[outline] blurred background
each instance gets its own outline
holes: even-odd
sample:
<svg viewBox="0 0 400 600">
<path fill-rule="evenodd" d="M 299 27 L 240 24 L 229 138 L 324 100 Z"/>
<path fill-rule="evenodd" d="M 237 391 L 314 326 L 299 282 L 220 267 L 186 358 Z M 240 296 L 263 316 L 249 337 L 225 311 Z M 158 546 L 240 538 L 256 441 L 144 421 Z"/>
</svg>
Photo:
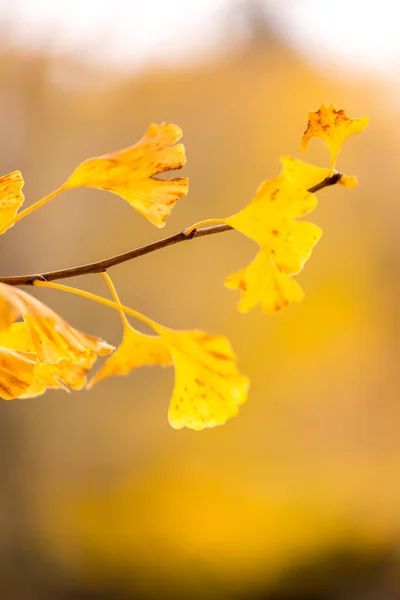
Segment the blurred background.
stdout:
<svg viewBox="0 0 400 600">
<path fill-rule="evenodd" d="M 200 219 L 230 215 L 250 200 L 261 181 L 280 173 L 279 157 L 286 153 L 321 166 L 329 166 L 328 150 L 314 139 L 305 158 L 298 147 L 310 111 L 332 100 L 351 117 L 370 115 L 369 129 L 344 143 L 336 168 L 359 179 L 356 190 L 328 189 L 319 192 L 320 205 L 310 219 L 323 227 L 324 235 L 299 279 L 307 298 L 273 318 L 256 310 L 244 316 L 236 311 L 237 294 L 223 287 L 224 276 L 248 264 L 256 246 L 235 231 L 172 247 L 111 270 L 122 301 L 172 328 L 199 328 L 228 335 L 239 355 L 239 367 L 252 381 L 248 404 L 226 426 L 202 432 L 172 430 L 166 421 L 174 371 L 152 368 L 104 381 L 88 393 L 53 392 L 36 399 L 0 404 L 0 597 L 9 600 L 125 600 L 133 598 L 244 600 L 394 600 L 400 598 L 400 520 L 399 289 L 399 185 L 400 48 L 396 3 L 311 0 L 204 0 L 200 2 L 149 0 L 0 0 L 0 173 L 23 170 L 27 206 L 60 185 L 82 159 L 129 146 L 141 136 L 151 122 L 172 121 L 183 127 L 188 163 L 183 172 L 190 177 L 190 196 L 179 201 L 162 233 L 151 226 L 122 199 L 97 190 L 68 191 L 1 237 L 1 275 L 46 271 L 100 259 L 175 232 Z M 119 344 L 121 330 L 118 315 L 106 308 L 48 289 L 35 293 L 76 327 Z M 92 276 L 69 282 L 107 296 L 102 278 Z"/>
</svg>

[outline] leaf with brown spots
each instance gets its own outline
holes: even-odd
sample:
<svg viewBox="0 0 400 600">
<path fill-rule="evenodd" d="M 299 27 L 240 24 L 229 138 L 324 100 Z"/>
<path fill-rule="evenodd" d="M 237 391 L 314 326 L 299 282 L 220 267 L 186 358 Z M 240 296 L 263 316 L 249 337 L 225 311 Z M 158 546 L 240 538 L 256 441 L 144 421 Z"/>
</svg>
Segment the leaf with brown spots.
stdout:
<svg viewBox="0 0 400 600">
<path fill-rule="evenodd" d="M 287 274 L 295 274 L 299 272 L 310 256 L 313 247 L 320 237 L 322 233 L 319 227 L 311 223 L 295 221 L 295 219 L 311 212 L 317 206 L 317 200 L 316 196 L 301 188 L 284 174 L 261 184 L 254 199 L 243 209 L 238 213 L 224 220 L 225 223 L 252 239 L 268 252 L 278 269 Z"/>
<path fill-rule="evenodd" d="M 163 123 L 159 125 L 153 123 L 142 138 L 134 145 L 125 149 L 98 157 L 86 160 L 79 165 L 64 185 L 63 189 L 86 187 L 91 187 L 109 191 L 122 197 L 151 223 L 158 227 L 163 227 L 174 206 L 178 199 L 186 195 L 188 191 L 188 178 L 164 179 L 154 178 L 155 175 L 171 170 L 180 169 L 186 162 L 184 146 L 180 144 L 174 144 L 182 137 L 182 130 L 176 125 L 168 123 Z"/>
<path fill-rule="evenodd" d="M 227 339 L 221 336 L 212 335 L 201 331 L 175 331 L 164 327 L 152 321 L 152 326 L 159 336 L 151 336 L 140 333 L 125 322 L 123 339 L 121 344 L 99 372 L 88 384 L 88 389 L 102 379 L 114 375 L 127 374 L 137 367 L 155 365 L 168 366 L 175 364 L 175 384 L 169 410 L 169 422 L 176 430 L 185 427 L 198 430 L 222 424 L 237 413 L 239 405 L 246 400 L 248 384 L 248 379 L 237 371 L 236 358 Z"/>
<path fill-rule="evenodd" d="M 228 276 L 225 280 L 225 284 L 229 289 L 238 290 L 242 293 L 238 305 L 238 311 L 245 313 L 251 310 L 260 302 L 263 311 L 267 313 L 274 314 L 286 307 L 291 302 L 299 302 L 303 299 L 304 294 L 299 284 L 289 275 L 282 272 L 277 268 L 268 252 L 261 249 L 254 260 L 245 268 Z"/>
<path fill-rule="evenodd" d="M 99 372 L 92 378 L 86 387 L 89 389 L 96 383 L 102 379 L 116 374 L 125 375 L 134 369 L 143 366 L 147 366 L 158 365 L 167 366 L 172 364 L 172 358 L 168 348 L 164 340 L 158 336 L 153 336 L 144 334 L 136 330 L 127 323 L 124 328 L 124 333 L 122 342 L 115 352 L 107 360 Z"/>
<path fill-rule="evenodd" d="M 0 178 L 0 234 L 4 233 L 10 227 L 13 220 L 24 201 L 24 196 L 22 190 L 24 183 L 21 172 L 17 170 L 10 173 Z"/>
<path fill-rule="evenodd" d="M 337 156 L 343 143 L 349 136 L 360 132 L 365 129 L 370 119 L 366 116 L 359 118 L 351 119 L 345 114 L 344 110 L 337 110 L 335 104 L 332 103 L 328 105 L 322 104 L 318 111 L 309 113 L 308 124 L 301 140 L 301 150 L 306 151 L 310 138 L 315 137 L 319 137 L 325 143 L 329 150 L 331 158 L 330 173 L 334 169 Z"/>
<path fill-rule="evenodd" d="M 168 346 L 175 365 L 175 385 L 169 409 L 169 422 L 173 428 L 178 429 L 185 427 L 196 430 L 200 430 L 224 424 L 227 420 L 237 414 L 240 406 L 246 401 L 249 384 L 248 378 L 238 372 L 236 361 L 236 357 L 227 338 L 200 331 L 173 331 L 160 326 L 154 326 Z"/>
<path fill-rule="evenodd" d="M 281 174 L 285 175 L 294 181 L 298 185 L 304 189 L 308 189 L 320 183 L 332 174 L 329 169 L 318 167 L 288 156 L 285 156 L 280 159 L 282 166 L 282 170 Z M 357 180 L 355 176 L 342 175 L 337 184 L 351 189 L 357 186 Z"/>
</svg>

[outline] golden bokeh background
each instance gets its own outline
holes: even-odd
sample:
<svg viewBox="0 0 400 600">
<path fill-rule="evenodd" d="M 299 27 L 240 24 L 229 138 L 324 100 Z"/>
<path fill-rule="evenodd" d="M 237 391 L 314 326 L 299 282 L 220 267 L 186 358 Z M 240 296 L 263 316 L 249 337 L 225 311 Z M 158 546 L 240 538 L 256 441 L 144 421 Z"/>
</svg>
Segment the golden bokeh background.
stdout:
<svg viewBox="0 0 400 600">
<path fill-rule="evenodd" d="M 7 41 L 0 50 L 1 173 L 22 169 L 27 205 L 59 186 L 81 160 L 132 144 L 142 135 L 150 122 L 173 121 L 183 128 L 188 161 L 183 174 L 190 176 L 190 194 L 178 202 L 163 232 L 155 229 L 120 198 L 97 190 L 68 191 L 1 237 L 1 274 L 7 275 L 50 270 L 103 258 L 168 235 L 202 218 L 226 216 L 248 203 L 261 181 L 280 173 L 279 157 L 286 154 L 328 167 L 328 150 L 314 139 L 305 158 L 298 147 L 310 111 L 331 100 L 351 116 L 370 115 L 368 130 L 345 142 L 336 167 L 359 180 L 355 191 L 338 187 L 321 191 L 313 219 L 325 232 L 299 279 L 306 299 L 272 318 L 256 310 L 245 316 L 236 311 L 237 294 L 223 287 L 224 276 L 250 262 L 255 246 L 235 231 L 178 245 L 114 268 L 111 273 L 123 302 L 166 325 L 178 328 L 201 328 L 228 336 L 239 356 L 239 368 L 252 379 L 249 401 L 228 425 L 200 433 L 169 428 L 167 414 L 174 372 L 155 368 L 104 381 L 88 393 L 53 392 L 36 399 L 0 404 L 0 597 L 7 599 L 91 599 L 164 598 L 195 599 L 394 600 L 400 596 L 399 554 L 400 520 L 399 291 L 399 113 L 389 83 L 370 74 L 342 80 L 335 69 L 317 69 L 289 47 L 267 21 L 246 10 L 250 36 L 233 50 L 180 66 L 156 66 L 119 77 L 69 58 L 19 49 Z M 121 333 L 118 315 L 106 308 L 50 290 L 35 290 L 35 294 L 78 328 L 118 344 Z M 92 275 L 69 283 L 106 295 L 103 278 Z"/>
</svg>

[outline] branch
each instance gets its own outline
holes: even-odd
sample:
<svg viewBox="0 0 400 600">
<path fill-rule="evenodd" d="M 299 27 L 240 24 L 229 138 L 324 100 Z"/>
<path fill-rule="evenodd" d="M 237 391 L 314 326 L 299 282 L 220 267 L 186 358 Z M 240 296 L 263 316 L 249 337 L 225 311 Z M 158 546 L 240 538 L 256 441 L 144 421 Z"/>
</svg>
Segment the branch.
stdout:
<svg viewBox="0 0 400 600">
<path fill-rule="evenodd" d="M 35 280 L 48 282 L 56 280 L 63 279 L 89 274 L 101 273 L 112 267 L 169 246 L 192 239 L 233 230 L 229 225 L 216 225 L 214 226 L 195 229 L 188 235 L 183 231 L 168 237 L 103 260 L 64 269 L 36 274 L 32 274 L 19 276 L 0 277 L 0 283 L 16 286 L 32 285 Z M 326 187 L 334 185 L 340 181 L 342 174 L 337 172 L 307 190 L 312 194 Z"/>
</svg>

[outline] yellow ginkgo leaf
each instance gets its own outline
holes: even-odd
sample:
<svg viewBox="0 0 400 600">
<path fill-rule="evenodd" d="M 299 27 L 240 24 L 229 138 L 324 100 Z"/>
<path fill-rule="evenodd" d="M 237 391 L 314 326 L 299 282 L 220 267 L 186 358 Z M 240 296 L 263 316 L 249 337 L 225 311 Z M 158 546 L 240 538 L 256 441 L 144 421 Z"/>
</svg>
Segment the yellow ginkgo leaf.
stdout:
<svg viewBox="0 0 400 600">
<path fill-rule="evenodd" d="M 127 374 L 132 370 L 142 366 L 159 365 L 164 366 L 175 365 L 175 384 L 169 410 L 169 420 L 172 427 L 179 429 L 185 427 L 197 430 L 222 424 L 237 413 L 240 405 L 247 399 L 248 379 L 237 371 L 236 358 L 227 339 L 200 331 L 172 331 L 152 321 L 152 325 L 159 336 L 144 335 L 125 323 L 122 343 L 87 386 L 89 388 L 105 377 L 120 374 Z"/>
<path fill-rule="evenodd" d="M 29 390 L 34 381 L 37 364 L 36 354 L 20 352 L 6 348 L 0 347 L 0 397 L 6 400 L 12 400 L 20 397 Z"/>
<path fill-rule="evenodd" d="M 90 358 L 86 357 L 83 365 L 78 364 L 74 364 L 64 358 L 57 363 L 53 364 L 40 362 L 35 350 L 28 328 L 25 322 L 13 323 L 9 328 L 0 331 L 0 347 L 15 351 L 24 354 L 37 362 L 36 367 L 31 384 L 19 397 L 23 398 L 34 397 L 41 395 L 49 389 L 80 390 L 86 385 L 86 373 L 96 359 L 95 353 Z"/>
<path fill-rule="evenodd" d="M 261 307 L 264 312 L 273 314 L 278 312 L 285 307 L 291 302 L 299 302 L 303 299 L 304 294 L 299 284 L 290 276 L 278 270 L 267 251 L 261 249 L 254 260 L 245 268 L 237 272 L 232 274 L 225 279 L 225 284 L 228 288 L 241 291 L 241 297 L 238 304 L 238 311 L 245 313 L 251 310 L 259 303 L 261 303 Z"/>
<path fill-rule="evenodd" d="M 152 177 L 165 171 L 180 169 L 186 162 L 184 147 L 182 144 L 174 144 L 182 137 L 182 130 L 176 125 L 168 123 L 163 123 L 159 125 L 153 123 L 142 138 L 134 145 L 123 150 L 86 160 L 78 166 L 64 185 L 63 189 L 83 187 L 91 187 L 110 191 L 122 197 L 151 223 L 158 227 L 163 227 L 167 218 L 178 199 L 186 195 L 188 191 L 188 178 L 180 178 L 164 180 Z"/>
<path fill-rule="evenodd" d="M 99 372 L 92 378 L 86 387 L 89 389 L 96 383 L 102 379 L 116 374 L 125 375 L 134 369 L 143 366 L 159 365 L 166 366 L 172 364 L 172 358 L 168 348 L 164 340 L 158 336 L 147 335 L 137 331 L 129 325 L 125 323 L 123 339 L 120 346 L 117 349 L 107 360 Z"/>
<path fill-rule="evenodd" d="M 0 178 L 0 234 L 4 233 L 11 225 L 8 224 L 13 220 L 24 201 L 24 196 L 22 190 L 24 183 L 21 172 L 17 170 L 10 173 Z"/>
<path fill-rule="evenodd" d="M 288 274 L 297 274 L 311 255 L 312 249 L 322 234 L 321 229 L 315 225 L 307 222 L 299 222 L 294 219 L 300 217 L 312 211 L 317 206 L 317 198 L 285 175 L 281 175 L 261 184 L 254 199 L 243 209 L 238 213 L 224 220 L 224 222 L 255 241 L 267 252 L 277 268 L 282 272 Z"/>
<path fill-rule="evenodd" d="M 105 377 L 117 374 L 126 374 L 138 367 L 148 365 L 175 365 L 175 385 L 169 409 L 169 420 L 172 427 L 179 429 L 185 427 L 198 430 L 223 424 L 231 417 L 237 414 L 240 405 L 246 400 L 249 383 L 247 378 L 239 373 L 236 364 L 236 357 L 227 338 L 200 331 L 175 331 L 163 326 L 142 314 L 122 306 L 115 288 L 108 274 L 104 273 L 104 277 L 119 309 L 124 331 L 122 343 L 116 351 L 106 362 L 98 374 L 89 382 L 88 387 Z M 149 325 L 159 336 L 144 335 L 130 326 L 124 313 L 125 311 Z"/>
<path fill-rule="evenodd" d="M 321 168 L 304 162 L 289 156 L 285 156 L 280 159 L 282 166 L 282 174 L 293 180 L 296 184 L 305 189 L 308 189 L 314 187 L 332 174 L 330 170 L 325 168 Z M 354 188 L 357 184 L 357 180 L 355 176 L 342 175 L 337 183 L 346 187 L 347 188 Z"/>
<path fill-rule="evenodd" d="M 343 143 L 349 136 L 360 132 L 365 129 L 370 119 L 366 116 L 359 118 L 351 119 L 345 114 L 344 110 L 337 110 L 335 104 L 332 103 L 328 105 L 322 104 L 318 111 L 309 113 L 307 128 L 304 133 L 301 140 L 301 150 L 306 151 L 310 138 L 315 137 L 319 137 L 325 143 L 329 150 L 331 158 L 331 163 L 330 167 L 331 171 L 334 169 L 336 158 Z"/>
<path fill-rule="evenodd" d="M 173 428 L 178 429 L 185 427 L 197 430 L 224 424 L 227 420 L 237 414 L 240 406 L 246 401 L 249 384 L 248 378 L 238 372 L 236 361 L 236 357 L 227 338 L 200 331 L 173 331 L 155 324 L 156 330 L 167 344 L 173 359 L 175 367 L 175 384 L 169 410 L 169 422 Z"/>
<path fill-rule="evenodd" d="M 55 364 L 64 359 L 71 363 L 90 368 L 94 358 L 111 353 L 114 348 L 101 339 L 85 334 L 72 327 L 63 319 L 48 307 L 35 298 L 20 289 L 0 283 L 0 305 L 4 304 L 7 312 L 14 314 L 15 318 L 22 316 L 25 322 L 34 350 L 37 354 L 39 361 Z"/>
</svg>

